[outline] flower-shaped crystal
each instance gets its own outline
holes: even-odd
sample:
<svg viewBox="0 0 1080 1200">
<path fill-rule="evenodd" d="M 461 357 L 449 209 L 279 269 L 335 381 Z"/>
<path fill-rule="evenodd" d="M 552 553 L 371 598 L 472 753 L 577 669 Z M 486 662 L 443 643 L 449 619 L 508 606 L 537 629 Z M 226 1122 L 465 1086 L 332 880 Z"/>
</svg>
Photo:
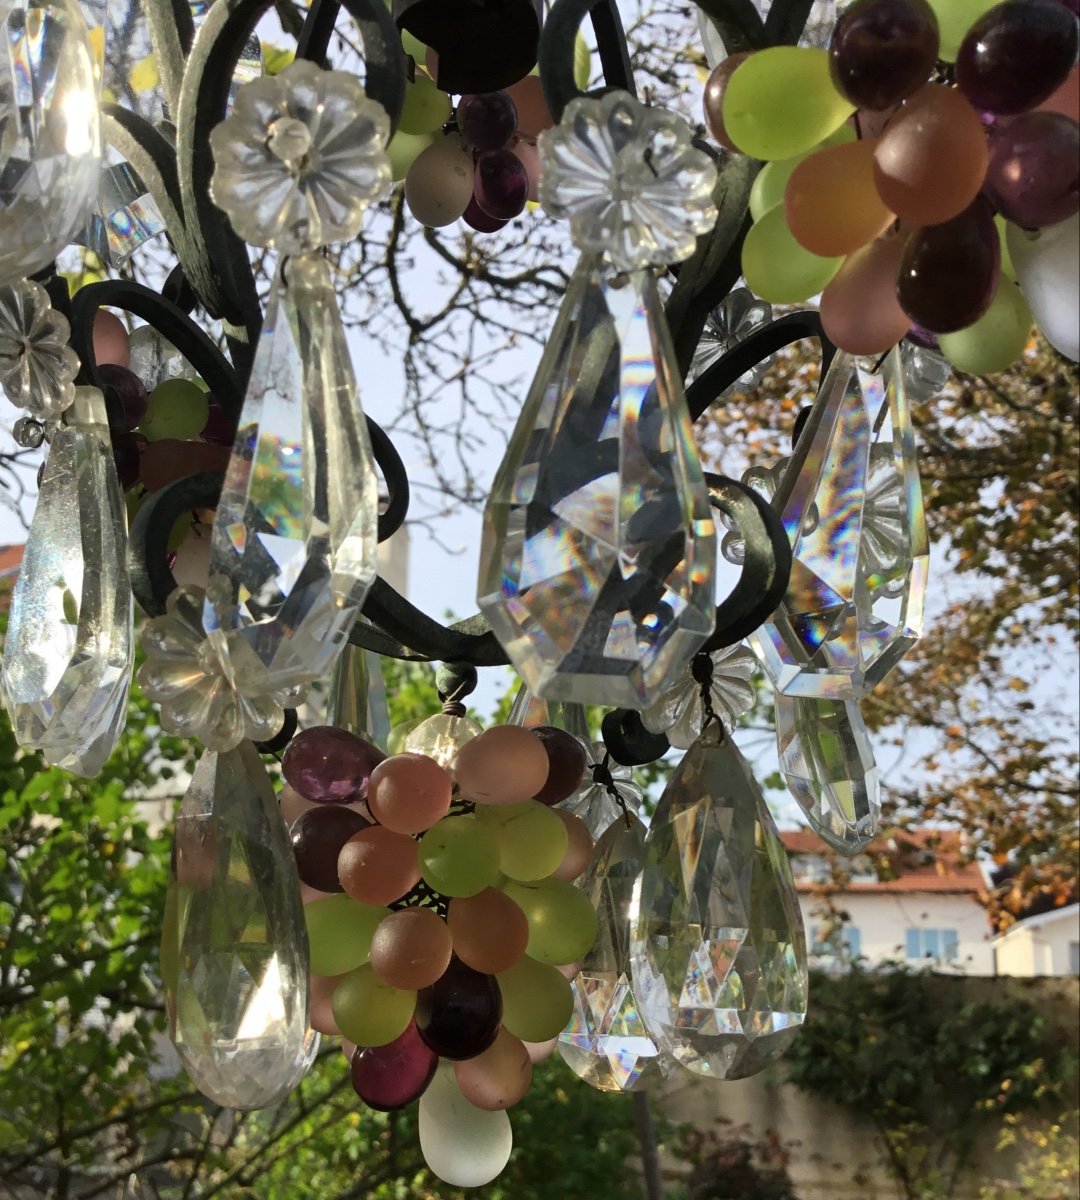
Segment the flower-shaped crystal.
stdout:
<svg viewBox="0 0 1080 1200">
<path fill-rule="evenodd" d="M 79 369 L 79 359 L 68 344 L 70 329 L 67 319 L 52 307 L 47 293 L 42 286 L 30 280 L 24 279 L 0 288 L 0 383 L 10 401 L 41 421 L 56 420 L 74 402 L 74 381 Z"/>
<path fill-rule="evenodd" d="M 581 819 L 594 839 L 598 839 L 614 820 L 621 818 L 622 809 L 612 792 L 614 791 L 631 813 L 637 813 L 642 803 L 642 788 L 633 780 L 632 768 L 617 763 L 609 757 L 603 741 L 591 742 L 580 739 L 585 749 L 588 763 L 582 785 L 557 807 Z M 605 761 L 611 780 L 610 787 L 603 779 Z"/>
<path fill-rule="evenodd" d="M 680 749 L 688 749 L 702 731 L 706 717 L 702 685 L 687 670 L 649 707 L 641 712 L 642 723 L 650 732 L 666 734 L 671 745 Z M 757 661 L 749 649 L 741 643 L 717 651 L 709 656 L 712 664 L 711 679 L 707 687 L 712 710 L 730 734 L 739 718 L 753 707 L 756 693 L 749 681 L 757 668 Z"/>
<path fill-rule="evenodd" d="M 570 220 L 573 243 L 585 253 L 603 252 L 619 272 L 681 261 L 693 254 L 697 236 L 710 230 L 718 214 L 711 195 L 717 173 L 710 156 L 692 145 L 690 128 L 682 118 L 664 109 L 647 107 L 625 92 L 612 91 L 599 98 L 579 97 L 568 104 L 560 124 L 538 137 L 543 168 L 539 185 L 539 200 L 549 215 Z"/>
<path fill-rule="evenodd" d="M 233 748 L 246 738 L 255 741 L 269 740 L 281 729 L 285 707 L 294 707 L 302 698 L 297 691 L 272 691 L 260 683 L 258 670 L 242 657 L 245 644 L 241 639 L 230 640 L 228 666 L 205 635 L 202 622 L 205 591 L 190 585 L 176 589 L 167 600 L 166 614 L 148 621 L 140 636 L 147 658 L 136 677 L 146 696 L 160 706 L 162 728 L 174 735 L 199 738 L 208 749 L 219 751 Z M 235 671 L 236 661 L 247 662 L 241 679 Z"/>
<path fill-rule="evenodd" d="M 772 308 L 769 303 L 758 298 L 747 287 L 735 287 L 708 316 L 688 373 L 688 380 L 695 379 L 742 341 L 772 321 Z M 763 378 L 771 361 L 771 356 L 767 356 L 742 375 L 728 391 L 739 391 L 751 388 Z"/>
<path fill-rule="evenodd" d="M 790 459 L 785 456 L 771 467 L 756 465 L 748 469 L 742 476 L 742 483 L 755 491 L 764 499 L 771 502 Z M 742 565 L 745 557 L 745 540 L 734 521 L 721 510 L 718 516 L 727 529 L 721 543 L 721 552 L 726 561 L 736 565 Z"/>
<path fill-rule="evenodd" d="M 297 60 L 276 76 L 256 79 L 239 88 L 231 114 L 214 128 L 210 138 L 216 166 L 209 190 L 215 203 L 227 213 L 235 231 L 251 245 L 272 246 L 287 254 L 306 252 L 357 235 L 366 207 L 382 197 L 391 182 L 391 168 L 385 151 L 390 131 L 388 116 L 380 104 L 368 98 L 356 78 L 344 72 L 324 71 L 308 61 Z"/>
</svg>

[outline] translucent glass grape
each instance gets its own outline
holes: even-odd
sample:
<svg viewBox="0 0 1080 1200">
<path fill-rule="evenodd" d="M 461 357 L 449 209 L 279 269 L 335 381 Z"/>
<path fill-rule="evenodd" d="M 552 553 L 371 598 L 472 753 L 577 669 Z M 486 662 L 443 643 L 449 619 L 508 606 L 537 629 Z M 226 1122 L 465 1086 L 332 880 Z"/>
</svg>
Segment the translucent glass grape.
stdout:
<svg viewBox="0 0 1080 1200">
<path fill-rule="evenodd" d="M 525 956 L 515 965 L 497 976 L 503 1000 L 503 1026 L 524 1041 L 538 1043 L 545 1042 L 561 1033 L 573 1011 L 573 992 L 569 981 L 554 967 Z"/>
<path fill-rule="evenodd" d="M 896 295 L 898 273 L 907 238 L 906 232 L 878 239 L 847 257 L 841 269 L 822 293 L 820 303 L 821 323 L 830 338 L 839 348 L 856 355 L 881 354 L 897 343 L 907 331 L 911 321 L 900 307 Z"/>
<path fill-rule="evenodd" d="M 373 770 L 368 787 L 368 804 L 375 819 L 387 828 L 401 834 L 416 834 L 428 829 L 445 815 L 450 806 L 452 785 L 450 777 L 438 763 L 424 755 L 408 752 L 384 760 Z"/>
<path fill-rule="evenodd" d="M 558 879 L 546 879 L 531 883 L 506 882 L 503 890 L 524 910 L 529 926 L 529 939 L 527 950 L 529 957 L 551 965 L 568 964 L 581 959 L 595 941 L 597 929 L 596 913 L 585 894 L 570 884 Z"/>
<path fill-rule="evenodd" d="M 988 156 L 984 127 L 972 106 L 955 89 L 935 84 L 922 88 L 905 106 L 880 137 L 876 146 L 874 171 L 876 187 L 883 203 L 904 221 L 914 225 L 938 224 L 955 216 L 972 203 L 985 178 Z"/>
<path fill-rule="evenodd" d="M 430 986 L 444 974 L 450 962 L 452 947 L 450 930 L 440 916 L 433 909 L 410 907 L 392 913 L 383 919 L 373 935 L 371 947 L 371 966 L 381 978 L 399 988 L 416 990 Z"/>
<path fill-rule="evenodd" d="M 282 760 L 282 772 L 287 782 L 306 799 L 323 803 L 345 803 L 363 796 L 373 769 L 385 757 L 378 748 L 351 732 L 327 726 L 303 729 L 289 743 Z"/>
<path fill-rule="evenodd" d="M 337 864 L 338 877 L 342 888 L 352 898 L 363 903 L 380 905 L 389 904 L 407 894 L 421 878 L 415 840 L 379 826 L 372 826 L 349 839 L 341 848 Z"/>
<path fill-rule="evenodd" d="M 568 839 L 567 849 L 561 862 L 553 874 L 556 878 L 569 882 L 576 880 L 584 871 L 591 861 L 594 845 L 593 839 L 585 822 L 575 815 L 560 809 L 554 810 L 567 827 Z"/>
<path fill-rule="evenodd" d="M 110 427 L 115 431 L 131 431 L 144 419 L 148 404 L 148 393 L 141 380 L 130 370 L 117 364 L 106 364 L 98 368 L 98 377 L 108 400 L 110 391 L 118 404 L 109 407 Z"/>
<path fill-rule="evenodd" d="M 395 1040 L 405 1031 L 413 1017 L 416 1001 L 415 992 L 396 988 L 382 980 L 369 965 L 364 965 L 345 976 L 334 993 L 332 1002 L 334 1018 L 343 1035 L 359 1046 L 370 1047 L 385 1045 Z"/>
<path fill-rule="evenodd" d="M 344 895 L 333 895 L 306 905 L 304 911 L 310 949 L 310 968 L 313 974 L 331 976 L 343 974 L 367 962 L 369 958 L 371 941 L 374 931 L 388 911 L 384 908 L 358 903 Z"/>
<path fill-rule="evenodd" d="M 532 1075 L 532 1060 L 524 1043 L 502 1027 L 491 1046 L 479 1055 L 453 1064 L 458 1086 L 466 1099 L 476 1107 L 489 1111 L 506 1109 L 522 1099 L 530 1086 Z"/>
<path fill-rule="evenodd" d="M 498 1032 L 502 1013 L 501 993 L 495 976 L 476 971 L 455 957 L 441 978 L 432 985 L 417 993 L 416 1022 L 420 1036 L 433 1051 L 443 1057 L 456 1060 L 472 1058 L 492 1045 Z"/>
<path fill-rule="evenodd" d="M 504 147 L 513 135 L 517 126 L 517 112 L 512 98 L 504 91 L 476 94 L 462 96 L 457 105 L 457 119 L 458 127 L 467 144 L 479 151 L 495 150 Z"/>
<path fill-rule="evenodd" d="M 581 784 L 587 763 L 584 747 L 578 739 L 564 730 L 551 726 L 540 726 L 532 728 L 531 733 L 541 741 L 548 758 L 548 776 L 543 786 L 535 795 L 535 799 L 546 805 L 556 805 L 574 793 Z"/>
<path fill-rule="evenodd" d="M 1080 208 L 1080 125 L 1057 112 L 1028 112 L 993 130 L 990 139 L 990 160 L 983 190 L 1002 216 L 1026 228 L 1033 229 L 1055 224 L 1068 218 Z"/>
<path fill-rule="evenodd" d="M 378 1047 L 356 1047 L 351 1056 L 350 1069 L 352 1086 L 361 1100 L 370 1108 L 384 1112 L 394 1111 L 409 1105 L 425 1092 L 436 1071 L 438 1058 L 420 1037 L 413 1020 L 404 1032 L 392 1042 Z"/>
<path fill-rule="evenodd" d="M 738 153 L 738 147 L 728 138 L 723 119 L 723 98 L 729 81 L 734 72 L 749 56 L 749 52 L 740 52 L 729 56 L 717 65 L 712 71 L 707 80 L 704 91 L 703 104 L 705 120 L 710 132 L 719 144 L 729 150 Z"/>
<path fill-rule="evenodd" d="M 323 892 L 339 892 L 343 890 L 338 878 L 338 858 L 342 848 L 350 838 L 370 826 L 370 822 L 350 808 L 323 805 L 304 812 L 290 828 L 290 837 L 299 875 L 303 882 Z"/>
<path fill-rule="evenodd" d="M 1001 115 L 1025 112 L 1048 98 L 1065 80 L 1076 62 L 1078 46 L 1077 18 L 1059 0 L 1026 0 L 1022 3 L 1011 1 L 998 5 L 982 16 L 971 26 L 960 47 L 956 62 L 957 81 L 960 89 L 977 109 Z"/>
<path fill-rule="evenodd" d="M 962 329 L 976 321 L 987 310 L 994 296 L 999 270 L 999 241 L 990 203 L 979 196 L 972 205 L 952 220 L 916 230 L 907 242 L 901 263 L 897 295 L 901 306 L 911 319 L 935 333 L 947 333 Z"/>
<path fill-rule="evenodd" d="M 169 379 L 157 385 L 149 395 L 146 410 L 139 424 L 139 430 L 151 441 L 172 438 L 184 441 L 197 437 L 206 423 L 210 405 L 205 392 L 188 379 Z"/>
<path fill-rule="evenodd" d="M 472 815 L 456 815 L 442 820 L 425 834 L 419 844 L 417 852 L 423 878 L 435 890 L 447 896 L 460 897 L 472 896 L 493 885 L 499 875 L 499 847 L 495 834 Z"/>
<path fill-rule="evenodd" d="M 866 138 L 847 144 L 823 149 L 808 156 L 793 170 L 785 190 L 785 216 L 792 235 L 807 251 L 822 257 L 848 255 L 886 230 L 893 221 L 893 215 L 882 202 L 875 187 L 874 170 L 876 139 Z"/>
<path fill-rule="evenodd" d="M 462 797 L 479 804 L 513 804 L 534 797 L 543 787 L 547 779 L 549 758 L 543 743 L 532 731 L 516 726 L 494 726 L 462 747 L 457 758 L 455 773 Z"/>
<path fill-rule="evenodd" d="M 938 56 L 939 40 L 937 19 L 926 0 L 858 0 L 840 15 L 834 27 L 829 48 L 830 68 L 833 81 L 839 91 L 857 107 L 878 111 L 889 108 L 913 93 L 929 80 Z"/>
<path fill-rule="evenodd" d="M 462 216 L 462 220 L 471 228 L 479 232 L 486 233 L 496 232 L 504 227 L 509 222 L 490 216 L 480 207 L 474 195 Z"/>
<path fill-rule="evenodd" d="M 453 942 L 454 953 L 465 963 L 477 971 L 493 974 L 508 969 L 524 955 L 529 935 L 528 921 L 520 908 L 510 897 L 493 888 L 488 888 L 474 896 L 454 899 L 450 902 L 447 919 Z"/>
<path fill-rule="evenodd" d="M 328 1036 L 337 1036 L 341 1033 L 333 1016 L 332 997 L 344 976 L 327 976 L 311 975 L 309 982 L 309 1023 L 311 1028 Z"/>
<path fill-rule="evenodd" d="M 113 456 L 119 482 L 122 489 L 126 491 L 134 487 L 140 478 L 141 466 L 141 451 L 147 444 L 145 439 L 135 434 L 119 432 L 112 435 Z"/>
<path fill-rule="evenodd" d="M 512 219 L 524 209 L 529 190 L 529 177 L 521 160 L 509 149 L 497 149 L 483 152 L 477 160 L 475 169 L 474 196 L 479 207 L 491 217 L 502 220 Z"/>
</svg>

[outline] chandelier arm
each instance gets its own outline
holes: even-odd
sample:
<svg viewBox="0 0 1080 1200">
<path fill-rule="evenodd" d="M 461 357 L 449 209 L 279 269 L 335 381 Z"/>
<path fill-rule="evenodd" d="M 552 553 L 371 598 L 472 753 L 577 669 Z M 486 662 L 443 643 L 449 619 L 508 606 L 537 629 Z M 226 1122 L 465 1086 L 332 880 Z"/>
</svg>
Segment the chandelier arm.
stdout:
<svg viewBox="0 0 1080 1200">
<path fill-rule="evenodd" d="M 174 232 L 182 239 L 181 202 L 174 150 L 160 133 L 138 114 L 114 104 L 104 104 L 102 108 L 102 131 L 106 141 L 131 165 L 154 200 L 172 236 Z"/>
<path fill-rule="evenodd" d="M 814 0 L 774 0 L 765 19 L 765 29 L 767 36 L 767 45 L 796 45 L 805 28 Z"/>
<path fill-rule="evenodd" d="M 716 629 L 702 648 L 707 653 L 734 645 L 753 632 L 774 612 L 787 590 L 792 564 L 791 548 L 787 533 L 778 513 L 767 500 L 749 487 L 736 480 L 706 473 L 711 503 L 727 515 L 744 540 L 743 568 L 733 590 L 716 608 Z"/>
<path fill-rule="evenodd" d="M 696 0 L 697 5 L 718 32 L 729 55 L 763 48 L 769 44 L 767 28 L 753 0 Z M 784 0 L 773 0 L 770 16 L 774 8 L 784 7 Z"/>
<path fill-rule="evenodd" d="M 363 606 L 363 614 L 399 645 L 403 653 L 392 653 L 393 657 L 446 661 L 462 661 L 478 667 L 506 665 L 509 660 L 491 629 L 473 632 L 467 627 L 479 630 L 479 626 L 467 621 L 464 627 L 446 627 L 424 613 L 401 595 L 381 577 L 376 579 Z M 364 639 L 367 632 L 363 622 L 356 622 L 349 639 L 362 646 L 366 646 Z"/>
<path fill-rule="evenodd" d="M 79 289 L 71 301 L 71 342 L 82 364 L 79 381 L 103 388 L 109 405 L 109 389 L 99 381 L 93 342 L 93 331 L 96 314 L 103 307 L 116 307 L 140 317 L 176 347 L 206 383 L 223 411 L 234 421 L 239 417 L 242 395 L 237 374 L 211 338 L 179 307 L 154 290 L 129 280 L 115 279 L 89 284 Z"/>
<path fill-rule="evenodd" d="M 224 483 L 224 473 L 208 472 L 178 479 L 153 494 L 140 508 L 130 528 L 128 542 L 128 559 L 134 596 L 141 608 L 151 617 L 162 615 L 166 610 L 166 600 L 177 585 L 168 562 L 168 542 L 171 531 L 179 519 L 199 508 L 212 507 L 217 504 Z"/>
<path fill-rule="evenodd" d="M 139 5 L 145 17 L 166 103 L 171 110 L 175 111 L 183 78 L 186 54 L 189 50 L 194 32 L 194 25 L 189 5 L 183 0 L 139 0 Z"/>
<path fill-rule="evenodd" d="M 328 55 L 329 45 L 341 6 L 340 0 L 312 0 L 297 40 L 296 57 L 306 59 L 321 65 L 325 65 Z"/>
<path fill-rule="evenodd" d="M 644 726 L 639 711 L 617 707 L 605 714 L 601 724 L 601 737 L 610 757 L 616 762 L 625 766 L 641 766 L 659 760 L 670 748 L 670 743 L 666 735 L 653 733 Z"/>
<path fill-rule="evenodd" d="M 404 523 L 409 506 L 410 492 L 408 477 L 402 460 L 390 437 L 370 416 L 365 416 L 373 455 L 381 473 L 388 492 L 388 505 L 378 519 L 378 541 L 383 542 L 392 536 Z"/>
<path fill-rule="evenodd" d="M 724 392 L 754 366 L 786 346 L 808 337 L 815 338 L 821 345 L 821 376 L 828 370 L 837 349 L 824 332 L 819 312 L 812 310 L 803 310 L 785 315 L 755 331 L 730 350 L 693 381 L 687 389 L 687 402 L 692 420 L 697 420 L 712 406 L 720 402 Z"/>
<path fill-rule="evenodd" d="M 600 95 L 609 90 L 621 89 L 637 95 L 625 36 L 615 0 L 555 0 L 542 27 L 538 51 L 541 81 L 549 110 L 556 123 L 560 121 L 566 105 L 572 100 L 587 94 Z M 604 76 L 604 85 L 588 93 L 578 87 L 574 77 L 574 53 L 578 31 L 586 16 L 591 17 Z"/>
</svg>

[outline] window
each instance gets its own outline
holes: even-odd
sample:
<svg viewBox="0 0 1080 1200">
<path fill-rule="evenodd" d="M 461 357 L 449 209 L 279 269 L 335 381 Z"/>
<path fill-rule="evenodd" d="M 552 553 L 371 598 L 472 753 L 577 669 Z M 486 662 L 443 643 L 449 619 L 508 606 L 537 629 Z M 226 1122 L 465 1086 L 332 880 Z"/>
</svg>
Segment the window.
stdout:
<svg viewBox="0 0 1080 1200">
<path fill-rule="evenodd" d="M 842 957 L 846 959 L 857 959 L 861 953 L 861 933 L 858 927 L 851 925 L 844 925 L 839 928 L 833 927 L 829 932 L 825 926 L 819 926 L 815 932 L 814 940 L 810 954 L 821 957 Z"/>
<path fill-rule="evenodd" d="M 955 960 L 958 956 L 958 937 L 955 929 L 909 929 L 906 934 L 906 956 L 910 959 L 940 959 Z"/>
</svg>

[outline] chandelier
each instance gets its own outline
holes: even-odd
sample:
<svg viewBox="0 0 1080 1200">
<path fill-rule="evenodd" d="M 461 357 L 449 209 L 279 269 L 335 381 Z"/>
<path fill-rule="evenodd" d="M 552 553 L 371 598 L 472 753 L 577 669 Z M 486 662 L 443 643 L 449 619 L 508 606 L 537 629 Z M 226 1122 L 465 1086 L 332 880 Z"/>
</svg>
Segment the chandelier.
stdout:
<svg viewBox="0 0 1080 1200">
<path fill-rule="evenodd" d="M 790 1045 L 807 1013 L 806 945 L 790 868 L 761 790 L 731 734 L 755 702 L 754 671 L 772 688 L 781 769 L 810 826 L 840 854 L 860 854 L 878 829 L 878 774 L 859 704 L 921 635 L 929 556 L 910 407 L 958 371 L 997 372 L 1019 357 L 1034 323 L 1061 354 L 1077 358 L 1077 229 L 1076 16 L 1058 1 L 858 0 L 815 40 L 804 36 L 810 0 L 699 0 L 709 74 L 702 130 L 641 99 L 614 0 L 393 0 L 311 0 L 289 65 L 264 73 L 249 47 L 269 0 L 143 5 L 170 120 L 156 125 L 102 96 L 94 41 L 77 0 L 6 0 L 0 99 L 0 384 L 23 414 L 14 431 L 22 447 L 49 445 L 5 644 L 0 691 L 21 745 L 84 777 L 99 772 L 123 729 L 139 631 L 145 656 L 137 683 L 159 707 L 161 728 L 203 745 L 177 819 L 161 963 L 171 1037 L 192 1080 L 215 1102 L 242 1109 L 275 1104 L 303 1078 L 324 1035 L 342 1036 L 359 1099 L 384 1112 L 419 1101 L 420 1141 L 431 1170 L 457 1187 L 490 1182 L 511 1153 L 509 1109 L 527 1091 L 533 1063 L 554 1051 L 599 1091 L 636 1091 L 679 1069 L 722 1081 L 755 1074 Z M 411 221 L 493 232 L 536 203 L 567 225 L 579 256 L 485 505 L 475 617 L 444 627 L 378 575 L 376 550 L 408 517 L 409 479 L 393 440 L 363 412 L 326 247 L 350 242 L 395 182 Z M 701 470 L 692 424 L 801 339 L 818 343 L 822 385 L 798 417 L 790 455 L 735 480 Z M 437 662 L 442 713 L 384 735 L 371 719 L 369 655 Z M 117 277 L 69 289 L 54 260 L 75 239 L 123 258 L 164 230 L 176 263 L 160 291 Z M 509 664 L 523 681 L 508 723 L 483 729 L 465 714 L 478 669 Z M 213 527 L 204 584 L 176 584 L 174 530 L 194 513 Z M 631 768 L 683 751 L 646 829 Z M 328 61 L 342 8 L 363 40 L 363 80 Z M 298 729 L 297 714 L 316 685 L 328 692 L 326 723 Z M 590 92 L 579 26 L 590 19 L 603 81 Z M 248 247 L 277 256 L 264 311 Z M 159 483 L 127 519 L 133 488 L 156 470 Z M 600 741 L 592 740 L 584 706 L 605 708 Z M 718 559 L 738 577 L 717 605 Z M 143 322 L 131 336 L 108 308 Z M 280 793 L 265 764 L 280 758 Z"/>
</svg>

